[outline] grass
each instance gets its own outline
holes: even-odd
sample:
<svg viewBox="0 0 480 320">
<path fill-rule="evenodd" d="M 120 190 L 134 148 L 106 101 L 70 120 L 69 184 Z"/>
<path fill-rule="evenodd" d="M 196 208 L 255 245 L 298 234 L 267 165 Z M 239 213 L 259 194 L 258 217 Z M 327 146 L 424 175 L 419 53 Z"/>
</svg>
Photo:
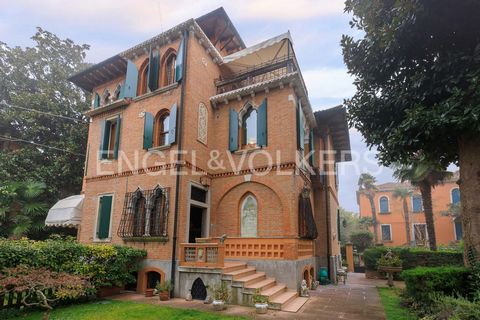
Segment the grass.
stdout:
<svg viewBox="0 0 480 320">
<path fill-rule="evenodd" d="M 380 296 L 381 302 L 385 310 L 387 320 L 413 320 L 418 318 L 408 309 L 400 305 L 401 299 L 399 293 L 399 289 L 391 288 L 386 288 L 382 287 L 377 289 Z"/>
<path fill-rule="evenodd" d="M 178 309 L 162 306 L 122 301 L 103 300 L 98 302 L 60 307 L 53 310 L 50 314 L 50 320 L 86 320 L 94 319 L 109 320 L 128 319 L 149 320 L 168 319 L 191 320 L 239 320 L 248 318 L 227 316 L 217 313 L 203 312 L 195 310 L 185 309 Z M 42 319 L 43 315 L 43 311 L 36 311 L 19 315 L 15 314 L 15 319 L 20 319 L 31 320 Z"/>
</svg>

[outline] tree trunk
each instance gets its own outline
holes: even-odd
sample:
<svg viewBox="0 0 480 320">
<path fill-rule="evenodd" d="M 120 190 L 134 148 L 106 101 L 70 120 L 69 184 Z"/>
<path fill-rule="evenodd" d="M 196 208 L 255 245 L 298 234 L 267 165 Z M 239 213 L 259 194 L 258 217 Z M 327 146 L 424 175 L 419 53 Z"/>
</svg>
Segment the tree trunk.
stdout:
<svg viewBox="0 0 480 320">
<path fill-rule="evenodd" d="M 463 232 L 464 248 L 464 261 L 467 266 L 480 262 L 480 171 L 480 135 L 473 137 L 463 137 L 459 142 L 459 153 L 460 179 L 459 183 L 461 196 L 461 215 Z"/>
<path fill-rule="evenodd" d="M 373 233 L 374 235 L 374 243 L 377 244 L 378 242 L 378 236 L 377 225 L 376 210 L 374 202 L 374 198 L 372 196 L 368 196 L 369 201 L 371 206 L 372 214 Z"/>
<path fill-rule="evenodd" d="M 403 200 L 403 202 L 404 218 L 406 226 L 406 234 L 407 246 L 410 246 L 411 244 L 411 234 L 409 217 L 408 206 L 406 199 L 405 197 Z"/>
<path fill-rule="evenodd" d="M 427 181 L 424 180 L 419 183 L 419 186 L 422 198 L 425 216 L 427 230 L 430 249 L 433 251 L 437 251 L 436 237 L 435 232 L 434 219 L 432 205 L 432 197 L 431 193 L 432 187 Z"/>
</svg>

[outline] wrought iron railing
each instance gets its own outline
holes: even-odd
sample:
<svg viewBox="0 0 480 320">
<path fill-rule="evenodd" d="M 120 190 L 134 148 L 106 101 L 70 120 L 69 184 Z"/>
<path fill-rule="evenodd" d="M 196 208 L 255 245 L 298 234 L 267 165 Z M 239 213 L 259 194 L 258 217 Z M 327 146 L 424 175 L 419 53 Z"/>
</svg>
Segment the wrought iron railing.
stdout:
<svg viewBox="0 0 480 320">
<path fill-rule="evenodd" d="M 118 231 L 118 235 L 125 240 L 143 240 L 148 241 L 154 239 L 164 239 L 168 236 L 167 229 L 168 213 L 169 209 L 168 188 L 155 187 L 157 188 L 150 190 L 144 190 L 138 189 L 134 192 L 125 193 L 125 197 L 123 211 Z"/>
<path fill-rule="evenodd" d="M 285 56 L 257 65 L 247 68 L 243 71 L 219 78 L 214 81 L 217 87 L 217 94 L 223 93 L 248 86 L 254 84 L 274 79 L 296 71 L 297 69 L 296 64 L 292 56 Z"/>
</svg>

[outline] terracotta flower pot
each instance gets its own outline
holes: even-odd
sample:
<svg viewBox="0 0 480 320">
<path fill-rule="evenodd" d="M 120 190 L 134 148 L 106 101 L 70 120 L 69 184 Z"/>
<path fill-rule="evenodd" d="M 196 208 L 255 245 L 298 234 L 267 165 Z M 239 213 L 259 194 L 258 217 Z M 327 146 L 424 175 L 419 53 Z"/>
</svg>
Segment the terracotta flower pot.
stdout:
<svg viewBox="0 0 480 320">
<path fill-rule="evenodd" d="M 145 297 L 153 297 L 154 289 L 146 289 L 145 292 Z"/>
<path fill-rule="evenodd" d="M 400 272 L 402 271 L 402 267 L 385 266 L 380 266 L 379 265 L 378 270 L 389 273 L 395 273 Z"/>
<path fill-rule="evenodd" d="M 160 301 L 168 301 L 170 296 L 170 293 L 167 291 L 163 291 L 159 292 L 159 297 Z"/>
</svg>

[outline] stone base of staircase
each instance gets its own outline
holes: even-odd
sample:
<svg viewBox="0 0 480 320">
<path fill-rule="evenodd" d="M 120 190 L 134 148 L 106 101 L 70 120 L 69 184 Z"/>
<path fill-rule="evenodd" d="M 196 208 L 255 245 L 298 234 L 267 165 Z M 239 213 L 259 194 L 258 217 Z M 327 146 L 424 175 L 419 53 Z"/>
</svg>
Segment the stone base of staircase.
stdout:
<svg viewBox="0 0 480 320">
<path fill-rule="evenodd" d="M 222 281 L 226 282 L 230 285 L 232 293 L 232 303 L 240 305 L 253 306 L 252 298 L 258 288 L 260 294 L 268 298 L 270 309 L 291 312 L 297 312 L 306 302 L 309 298 L 299 297 L 297 290 L 288 289 L 286 285 L 278 283 L 275 278 L 270 278 L 263 272 L 257 271 L 255 267 L 249 266 L 243 262 L 225 262 L 222 274 Z"/>
</svg>

